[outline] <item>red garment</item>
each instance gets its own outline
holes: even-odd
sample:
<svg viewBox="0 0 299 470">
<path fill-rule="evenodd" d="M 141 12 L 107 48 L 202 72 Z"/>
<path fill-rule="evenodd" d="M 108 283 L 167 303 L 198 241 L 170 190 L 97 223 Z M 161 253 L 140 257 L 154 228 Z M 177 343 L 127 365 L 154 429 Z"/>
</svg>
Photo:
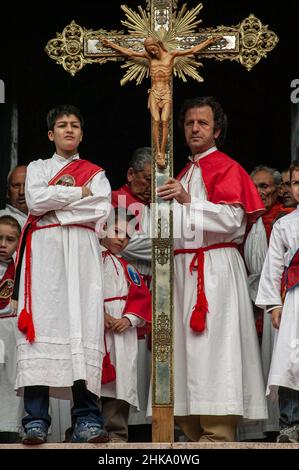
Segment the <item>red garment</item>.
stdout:
<svg viewBox="0 0 299 470">
<path fill-rule="evenodd" d="M 262 215 L 263 222 L 265 229 L 268 242 L 269 243 L 271 233 L 273 225 L 277 219 L 278 220 L 281 216 L 288 214 L 296 209 L 291 207 L 287 208 L 277 201 L 275 204 Z"/>
<path fill-rule="evenodd" d="M 0 311 L 4 309 L 9 303 L 13 292 L 15 275 L 15 264 L 13 260 L 8 264 L 8 265 L 6 270 L 1 280 L 0 281 Z"/>
<path fill-rule="evenodd" d="M 287 292 L 291 289 L 296 288 L 299 284 L 299 249 L 298 249 L 292 258 L 290 262 L 288 267 L 285 268 L 283 273 L 281 287 L 281 294 L 283 303 Z"/>
<path fill-rule="evenodd" d="M 148 327 L 152 320 L 152 312 L 151 295 L 141 276 L 138 272 L 135 267 L 121 257 L 117 257 L 117 259 L 121 264 L 128 283 L 128 292 L 126 297 L 121 296 L 104 299 L 104 302 L 110 302 L 116 300 L 127 300 L 121 315 L 132 314 L 144 320 L 147 324 Z M 110 359 L 110 353 L 108 352 L 105 339 L 105 355 L 103 359 L 102 372 L 102 383 L 105 384 L 114 381 L 116 378 L 115 368 Z M 107 256 L 111 256 L 112 260 L 113 260 L 114 255 L 108 250 L 102 253 L 103 257 Z"/>
<path fill-rule="evenodd" d="M 255 325 L 258 337 L 262 337 L 263 333 L 264 317 L 264 311 L 263 309 L 256 306 L 255 305 L 254 310 L 256 313 Z"/>
<path fill-rule="evenodd" d="M 136 225 L 136 230 L 139 231 L 139 223 L 141 223 L 144 206 L 149 205 L 143 201 L 133 194 L 127 183 L 120 188 L 118 190 L 112 191 L 112 203 L 113 207 L 117 207 L 126 208 L 131 214 L 135 216 L 138 222 Z"/>
<path fill-rule="evenodd" d="M 116 377 L 116 373 L 115 366 L 111 363 L 110 352 L 108 352 L 107 347 L 105 333 L 104 334 L 104 338 L 105 354 L 103 358 L 102 365 L 102 373 L 101 382 L 102 384 L 106 384 L 115 381 Z"/>
<path fill-rule="evenodd" d="M 122 315 L 131 313 L 145 321 L 146 323 L 150 324 L 152 320 L 152 315 L 151 294 L 144 281 L 141 274 L 137 270 L 135 267 L 123 258 L 118 256 L 117 259 L 121 264 L 128 283 L 128 292 L 126 297 L 116 297 L 104 299 L 104 302 L 108 302 L 120 299 L 120 300 L 126 300 Z M 103 257 L 109 256 L 113 259 L 114 255 L 108 250 L 103 252 Z"/>
<path fill-rule="evenodd" d="M 295 287 L 299 284 L 299 251 L 298 249 L 290 262 L 289 266 L 287 267 L 286 274 L 286 291 Z"/>
<path fill-rule="evenodd" d="M 208 201 L 217 204 L 238 204 L 242 206 L 247 215 L 249 223 L 253 223 L 265 210 L 264 205 L 250 177 L 242 167 L 235 161 L 222 152 L 217 150 L 194 162 L 201 170 L 204 184 L 206 189 Z M 190 162 L 186 166 L 178 176 L 177 179 L 181 179 L 193 163 Z"/>
<path fill-rule="evenodd" d="M 136 316 L 142 319 L 147 323 L 151 323 L 152 319 L 152 312 L 151 295 L 142 277 L 138 272 L 134 266 L 122 258 L 118 258 L 119 262 L 121 263 L 129 285 L 129 288 L 126 303 L 122 315 L 132 313 Z"/>
<path fill-rule="evenodd" d="M 18 329 L 25 334 L 28 341 L 32 343 L 35 339 L 35 332 L 32 313 L 31 284 L 31 245 L 32 235 L 34 231 L 60 226 L 59 224 L 52 224 L 44 226 L 37 226 L 37 222 L 43 217 L 30 214 L 22 231 L 18 245 L 16 259 L 16 267 L 20 257 L 23 252 L 26 244 L 25 261 L 25 271 L 24 306 L 18 318 Z M 72 161 L 63 167 L 47 184 L 50 185 L 84 186 L 98 173 L 104 169 L 86 160 L 77 159 Z M 79 226 L 93 230 L 91 227 L 79 224 Z M 78 224 L 74 224 L 71 226 L 78 226 Z"/>
<path fill-rule="evenodd" d="M 103 170 L 102 168 L 86 160 L 81 159 L 77 159 L 72 161 L 66 165 L 49 181 L 48 185 L 58 185 L 77 186 L 81 187 L 88 184 L 88 183 L 95 175 Z M 70 176 L 70 181 L 67 180 L 66 176 Z"/>
<path fill-rule="evenodd" d="M 127 209 L 129 205 L 137 202 L 143 205 L 149 205 L 143 201 L 135 195 L 132 192 L 127 183 L 117 190 L 113 191 L 112 192 L 112 204 L 114 207 L 118 207 L 118 202 L 120 202 L 125 201 L 125 205 L 120 207 L 126 207 Z M 126 199 L 122 199 L 118 200 L 118 196 L 126 196 Z"/>
</svg>

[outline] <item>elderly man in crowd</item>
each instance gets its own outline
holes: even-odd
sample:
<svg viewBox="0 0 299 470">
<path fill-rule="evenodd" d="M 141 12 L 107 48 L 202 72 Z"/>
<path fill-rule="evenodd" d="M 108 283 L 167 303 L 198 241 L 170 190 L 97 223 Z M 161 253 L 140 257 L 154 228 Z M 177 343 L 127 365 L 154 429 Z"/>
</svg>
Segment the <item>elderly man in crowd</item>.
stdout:
<svg viewBox="0 0 299 470">
<path fill-rule="evenodd" d="M 280 195 L 284 207 L 287 208 L 295 208 L 297 207 L 297 203 L 292 194 L 291 188 L 290 177 L 290 173 L 289 168 L 285 168 L 285 169 L 281 171 L 281 176 Z"/>
<path fill-rule="evenodd" d="M 24 165 L 19 165 L 10 171 L 7 178 L 7 201 L 5 209 L 0 211 L 0 216 L 5 215 L 10 215 L 14 217 L 19 223 L 22 228 L 27 219 L 28 210 L 25 198 L 25 182 L 27 167 Z"/>
</svg>

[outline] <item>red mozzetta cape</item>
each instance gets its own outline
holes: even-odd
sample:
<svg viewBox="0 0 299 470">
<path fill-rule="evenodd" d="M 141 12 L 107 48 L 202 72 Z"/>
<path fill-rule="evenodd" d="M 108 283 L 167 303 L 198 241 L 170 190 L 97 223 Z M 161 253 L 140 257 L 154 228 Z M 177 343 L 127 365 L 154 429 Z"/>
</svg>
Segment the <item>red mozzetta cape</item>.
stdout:
<svg viewBox="0 0 299 470">
<path fill-rule="evenodd" d="M 295 210 L 295 208 L 288 208 L 284 207 L 281 203 L 277 202 L 262 216 L 262 218 L 265 229 L 268 242 L 269 242 L 272 229 L 273 225 L 275 222 L 277 220 L 282 216 L 287 214 Z"/>
<path fill-rule="evenodd" d="M 132 192 L 127 184 L 116 190 L 112 192 L 112 203 L 113 207 L 120 207 L 128 209 L 136 218 L 139 223 L 141 222 L 143 207 L 147 204 L 136 196 Z M 136 231 L 139 228 L 136 223 Z"/>
<path fill-rule="evenodd" d="M 142 204 L 143 205 L 147 205 L 145 202 L 140 199 L 135 195 L 132 192 L 127 184 L 126 184 L 119 188 L 119 189 L 112 192 L 112 204 L 114 207 L 118 207 L 120 201 L 120 203 L 125 202 L 126 205 L 121 207 L 125 207 L 128 208 L 129 205 L 137 202 Z M 124 196 L 127 198 L 117 198 L 120 196 Z"/>
<path fill-rule="evenodd" d="M 206 189 L 208 201 L 217 204 L 238 204 L 242 206 L 247 215 L 248 223 L 252 223 L 261 215 L 265 212 L 265 207 L 250 177 L 244 169 L 235 161 L 222 152 L 217 150 L 193 163 L 201 169 L 204 184 Z M 188 170 L 192 164 L 190 161 L 178 176 L 177 178 L 180 179 Z"/>
</svg>

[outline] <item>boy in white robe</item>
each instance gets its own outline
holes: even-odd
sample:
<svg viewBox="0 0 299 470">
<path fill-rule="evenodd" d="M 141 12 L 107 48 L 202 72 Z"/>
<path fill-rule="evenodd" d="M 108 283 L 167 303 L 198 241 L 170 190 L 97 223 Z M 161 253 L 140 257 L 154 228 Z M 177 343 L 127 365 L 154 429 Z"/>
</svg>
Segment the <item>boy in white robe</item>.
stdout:
<svg viewBox="0 0 299 470">
<path fill-rule="evenodd" d="M 280 432 L 276 442 L 299 442 L 299 362 L 298 358 L 299 330 L 299 293 L 298 289 L 299 277 L 298 267 L 299 263 L 299 215 L 298 207 L 295 211 L 278 220 L 274 225 L 272 232 L 268 251 L 261 276 L 256 302 L 258 306 L 265 308 L 267 312 L 271 314 L 273 326 L 277 331 L 267 386 L 267 395 L 277 398 L 278 391 L 280 414 Z M 293 162 L 290 168 L 291 189 L 294 198 L 299 202 L 299 159 Z"/>
<path fill-rule="evenodd" d="M 122 209 L 118 208 L 111 213 L 107 225 L 107 235 L 101 242 L 103 249 L 102 253 L 104 266 L 105 337 L 106 354 L 110 357 L 111 363 L 110 367 L 115 367 L 116 374 L 109 378 L 109 373 L 104 376 L 104 368 L 102 383 L 102 410 L 105 421 L 105 428 L 109 433 L 109 442 L 128 442 L 128 421 L 130 405 L 138 409 L 139 405 L 137 382 L 138 341 L 137 328 L 143 326 L 151 321 L 151 298 L 150 293 L 140 275 L 134 266 L 123 259 L 120 254 L 129 243 L 130 223 L 131 215 L 125 215 Z"/>
<path fill-rule="evenodd" d="M 13 290 L 15 269 L 13 255 L 16 249 L 21 230 L 20 226 L 17 220 L 9 215 L 4 215 L 0 217 L 0 404 L 0 442 L 17 442 L 23 414 L 23 402 L 21 398 L 16 396 L 14 389 L 16 374 L 16 341 L 17 315 L 15 310 L 11 303 L 11 297 Z"/>
<path fill-rule="evenodd" d="M 78 157 L 78 148 L 83 136 L 83 119 L 79 110 L 71 105 L 61 105 L 51 110 L 47 117 L 49 138 L 55 145 L 56 151 L 51 159 L 32 161 L 27 170 L 25 193 L 30 216 L 22 233 L 25 246 L 21 267 L 18 314 L 18 358 L 16 387 L 20 393 L 24 390 L 24 404 L 27 414 L 22 422 L 24 430 L 23 444 L 39 444 L 45 442 L 51 420 L 48 412 L 49 395 L 59 398 L 70 398 L 71 388 L 74 405 L 71 412 L 74 425 L 72 442 L 107 442 L 108 436 L 103 427 L 103 420 L 97 405 L 97 398 L 101 393 L 101 370 L 104 351 L 104 327 L 102 275 L 102 266 L 99 255 L 99 245 L 95 230 L 96 223 L 98 230 L 106 222 L 110 209 L 111 188 L 104 172 L 100 167 Z"/>
</svg>

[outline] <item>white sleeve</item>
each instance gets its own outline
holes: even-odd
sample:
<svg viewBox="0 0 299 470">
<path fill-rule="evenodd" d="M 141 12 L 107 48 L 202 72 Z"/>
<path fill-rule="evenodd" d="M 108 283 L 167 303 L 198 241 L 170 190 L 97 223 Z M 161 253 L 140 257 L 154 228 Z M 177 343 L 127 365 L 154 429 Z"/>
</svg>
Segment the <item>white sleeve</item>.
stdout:
<svg viewBox="0 0 299 470">
<path fill-rule="evenodd" d="M 234 233 L 236 229 L 240 228 L 243 222 L 245 214 L 243 208 L 239 205 L 215 204 L 208 201 L 202 201 L 192 197 L 189 209 L 190 213 L 190 223 L 197 228 L 207 232 L 220 233 Z"/>
<path fill-rule="evenodd" d="M 89 185 L 88 185 L 93 195 L 81 199 L 61 208 L 60 210 L 56 210 L 56 215 L 61 225 L 81 223 L 87 223 L 91 222 L 104 224 L 108 216 L 111 209 L 111 189 L 110 184 L 103 170 L 100 173 L 96 174 Z"/>
<path fill-rule="evenodd" d="M 145 206 L 142 216 L 140 233 L 134 231 L 132 236 L 126 248 L 122 251 L 122 255 L 125 259 L 132 260 L 139 260 L 144 261 L 151 262 L 152 258 L 152 245 L 150 235 L 151 214 L 149 209 Z"/>
<path fill-rule="evenodd" d="M 249 273 L 256 274 L 261 274 L 264 262 L 267 254 L 268 248 L 266 232 L 264 226 L 261 216 L 256 223 L 252 227 L 247 236 L 244 247 L 244 256 L 247 268 Z"/>
<path fill-rule="evenodd" d="M 82 191 L 81 187 L 68 187 L 57 185 L 48 186 L 48 178 L 43 169 L 43 160 L 39 160 L 30 163 L 27 169 L 25 188 L 25 196 L 29 212 L 33 215 L 38 216 L 44 215 L 47 212 L 60 209 L 69 204 L 80 199 L 82 195 Z"/>
<path fill-rule="evenodd" d="M 281 282 L 284 269 L 284 254 L 286 250 L 282 240 L 279 227 L 279 223 L 275 223 L 271 234 L 268 252 L 266 258 L 262 272 L 256 301 L 256 305 L 260 307 L 271 306 L 282 306 L 281 291 Z"/>
<path fill-rule="evenodd" d="M 244 257 L 247 269 L 248 269 L 248 280 L 251 299 L 255 302 L 256 298 L 261 274 L 263 267 L 264 262 L 267 254 L 268 248 L 267 238 L 262 218 L 260 217 L 257 221 L 252 227 L 247 236 L 244 247 Z"/>
<path fill-rule="evenodd" d="M 152 246 L 151 239 L 143 236 L 135 232 L 131 238 L 126 248 L 122 251 L 122 255 L 126 259 L 131 259 L 135 260 L 138 259 L 144 261 L 152 261 Z"/>
<path fill-rule="evenodd" d="M 128 318 L 130 322 L 132 327 L 140 327 L 144 326 L 146 322 L 142 319 L 133 314 L 128 313 L 122 316 Z"/>
</svg>

